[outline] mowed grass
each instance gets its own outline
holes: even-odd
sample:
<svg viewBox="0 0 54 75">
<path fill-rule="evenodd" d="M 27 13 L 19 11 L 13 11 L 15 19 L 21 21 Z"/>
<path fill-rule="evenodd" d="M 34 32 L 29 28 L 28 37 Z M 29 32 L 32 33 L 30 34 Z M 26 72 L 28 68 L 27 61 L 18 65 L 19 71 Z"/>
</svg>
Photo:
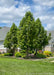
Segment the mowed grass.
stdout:
<svg viewBox="0 0 54 75">
<path fill-rule="evenodd" d="M 22 58 L 22 60 L 14 58 L 8 57 L 0 57 L 0 75 L 54 75 L 54 63 L 53 63 L 49 61 L 54 60 L 54 58 L 52 59 L 42 59 L 37 61 L 27 60 L 23 60 Z"/>
</svg>

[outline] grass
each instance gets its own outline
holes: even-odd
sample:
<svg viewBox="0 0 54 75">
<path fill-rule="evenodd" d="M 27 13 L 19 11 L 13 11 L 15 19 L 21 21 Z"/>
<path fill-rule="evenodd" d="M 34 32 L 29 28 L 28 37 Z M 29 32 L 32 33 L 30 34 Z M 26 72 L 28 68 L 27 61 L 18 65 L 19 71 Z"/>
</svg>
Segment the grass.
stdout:
<svg viewBox="0 0 54 75">
<path fill-rule="evenodd" d="M 37 61 L 27 60 L 22 60 L 24 59 L 21 60 L 16 58 L 6 57 L 0 57 L 0 75 L 54 75 L 54 63 L 50 62 L 50 61 L 54 60 L 54 58 L 50 59 L 41 59 Z"/>
</svg>

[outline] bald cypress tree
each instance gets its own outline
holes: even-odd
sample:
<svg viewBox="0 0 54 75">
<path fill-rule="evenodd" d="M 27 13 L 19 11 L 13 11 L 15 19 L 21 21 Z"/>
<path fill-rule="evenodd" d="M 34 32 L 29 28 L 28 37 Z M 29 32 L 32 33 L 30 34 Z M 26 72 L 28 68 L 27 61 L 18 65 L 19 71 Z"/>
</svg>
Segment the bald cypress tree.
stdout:
<svg viewBox="0 0 54 75">
<path fill-rule="evenodd" d="M 37 32 L 36 36 L 35 34 L 36 37 L 34 43 L 35 41 L 34 46 L 35 50 L 36 48 L 36 55 L 37 53 L 38 50 L 42 50 L 47 44 L 48 46 L 49 39 L 50 41 L 51 35 L 49 35 L 51 34 L 47 35 L 47 32 L 42 25 L 40 19 L 38 18 L 35 23 L 35 28 Z"/>
<path fill-rule="evenodd" d="M 12 51 L 10 51 L 14 56 L 15 51 L 18 46 L 18 41 L 17 34 L 17 30 L 18 30 L 16 25 L 13 23 L 13 25 L 11 27 L 9 32 L 8 32 L 4 41 L 4 47 L 8 48 L 8 49 Z"/>
<path fill-rule="evenodd" d="M 28 58 L 28 54 L 29 50 L 32 50 L 33 48 L 33 42 L 34 30 L 34 24 L 35 24 L 33 16 L 31 12 L 26 12 L 25 17 L 24 16 L 20 23 L 19 28 L 19 47 L 22 49 L 26 50 L 27 56 Z"/>
</svg>

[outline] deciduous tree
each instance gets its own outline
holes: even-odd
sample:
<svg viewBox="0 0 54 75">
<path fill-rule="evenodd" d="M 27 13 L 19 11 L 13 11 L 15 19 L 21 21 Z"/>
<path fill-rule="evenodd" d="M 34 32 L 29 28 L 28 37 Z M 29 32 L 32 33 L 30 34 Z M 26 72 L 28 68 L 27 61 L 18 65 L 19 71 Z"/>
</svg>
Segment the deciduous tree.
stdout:
<svg viewBox="0 0 54 75">
<path fill-rule="evenodd" d="M 8 32 L 4 41 L 4 47 L 8 48 L 10 51 L 11 49 L 11 51 L 13 54 L 14 56 L 15 50 L 18 46 L 18 41 L 17 34 L 17 30 L 18 30 L 16 25 L 13 23 L 12 27 L 11 27 L 9 32 Z"/>
</svg>

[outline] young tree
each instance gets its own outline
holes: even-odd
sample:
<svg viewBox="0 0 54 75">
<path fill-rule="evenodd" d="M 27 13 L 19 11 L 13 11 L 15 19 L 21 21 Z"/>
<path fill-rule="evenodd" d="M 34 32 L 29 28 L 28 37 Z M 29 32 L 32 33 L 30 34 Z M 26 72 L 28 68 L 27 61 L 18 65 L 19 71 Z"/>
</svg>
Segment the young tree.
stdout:
<svg viewBox="0 0 54 75">
<path fill-rule="evenodd" d="M 17 31 L 18 30 L 16 25 L 13 23 L 12 27 L 11 27 L 9 32 L 7 33 L 4 43 L 4 47 L 7 47 L 10 51 L 11 49 L 11 51 L 13 54 L 14 55 L 16 47 L 17 49 L 18 44 Z"/>
</svg>

